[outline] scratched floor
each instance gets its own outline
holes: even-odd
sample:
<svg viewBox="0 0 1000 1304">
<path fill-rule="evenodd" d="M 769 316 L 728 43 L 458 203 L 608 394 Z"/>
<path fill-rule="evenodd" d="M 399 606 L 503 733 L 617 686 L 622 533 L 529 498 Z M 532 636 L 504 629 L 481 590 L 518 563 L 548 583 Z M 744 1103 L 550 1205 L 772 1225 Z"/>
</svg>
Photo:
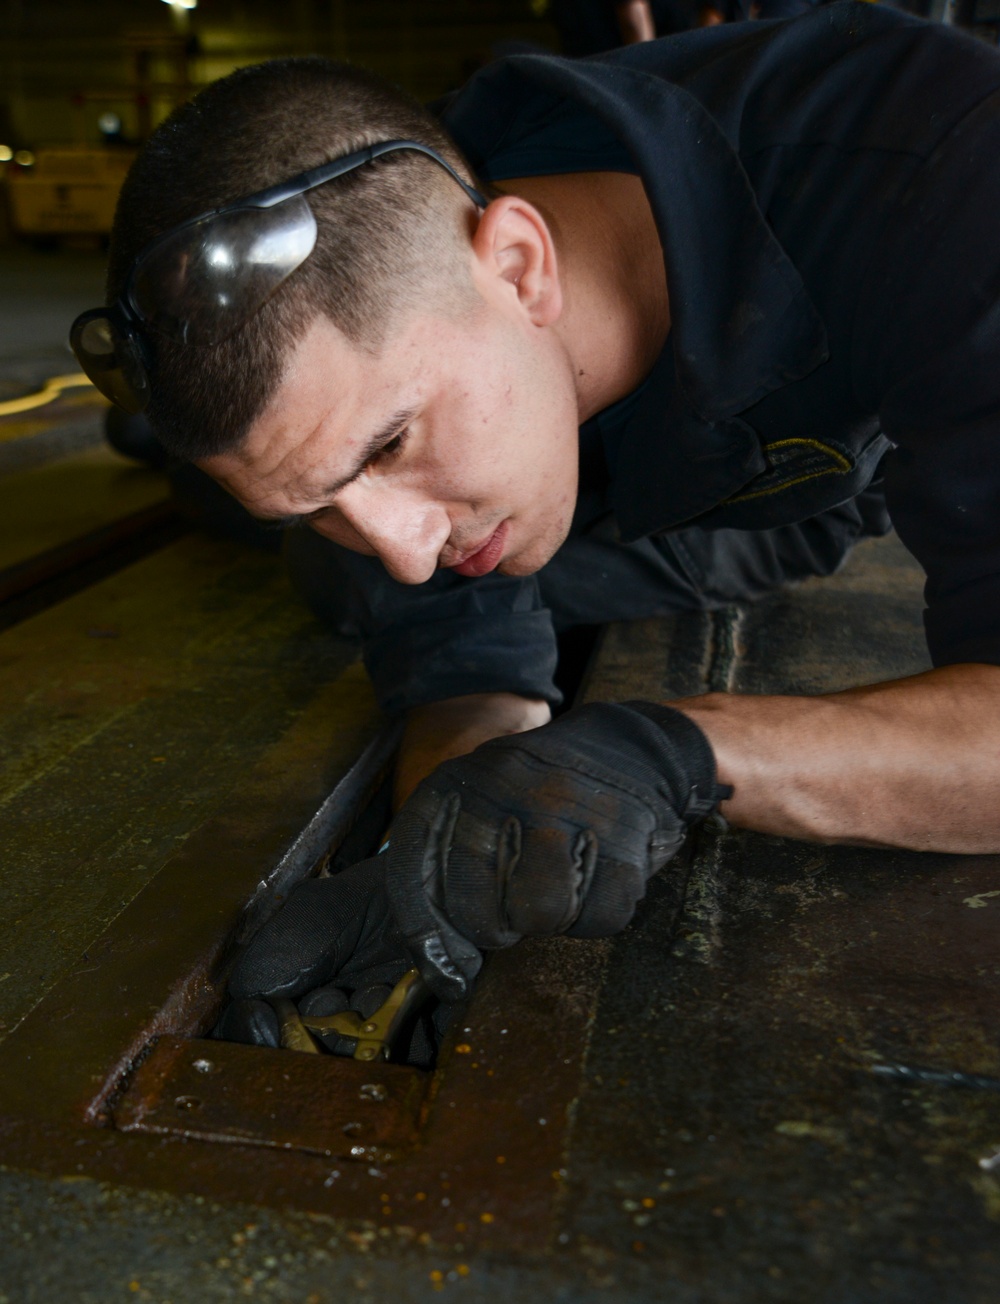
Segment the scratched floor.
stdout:
<svg viewBox="0 0 1000 1304">
<path fill-rule="evenodd" d="M 561 999 L 587 1000 L 593 1017 L 582 1071 L 554 1116 L 531 1125 L 561 1128 L 561 1157 L 543 1235 L 529 1253 L 480 1239 L 468 1224 L 483 1214 L 455 1206 L 452 1229 L 420 1234 L 399 1215 L 343 1217 L 246 1205 L 236 1188 L 226 1201 L 74 1178 L 72 1153 L 57 1180 L 9 1170 L 0 1177 L 0 1301 L 250 1299 L 283 1301 L 468 1299 L 569 1300 L 611 1299 L 744 1304 L 748 1301 L 990 1304 L 1000 1296 L 1000 969 L 996 945 L 1000 876 L 998 860 L 832 849 L 710 828 L 682 862 L 657 878 L 632 927 L 611 945 L 575 943 L 576 964 L 593 947 L 585 981 L 562 991 L 557 946 L 524 958 L 537 1003 L 522 998 L 506 1037 L 534 1027 L 536 1042 L 554 1058 L 581 1050 L 537 1035 Z M 590 696 L 668 695 L 710 686 L 751 692 L 784 688 L 812 692 L 923 667 L 918 574 L 898 543 L 865 544 L 840 576 L 741 610 L 610 630 L 589 684 Z M 371 1178 L 371 1200 L 394 1198 L 392 1171 Z M 518 1193 L 497 1189 L 496 1226 Z M 474 1026 L 468 1037 L 485 1063 L 491 1050 Z"/>
</svg>

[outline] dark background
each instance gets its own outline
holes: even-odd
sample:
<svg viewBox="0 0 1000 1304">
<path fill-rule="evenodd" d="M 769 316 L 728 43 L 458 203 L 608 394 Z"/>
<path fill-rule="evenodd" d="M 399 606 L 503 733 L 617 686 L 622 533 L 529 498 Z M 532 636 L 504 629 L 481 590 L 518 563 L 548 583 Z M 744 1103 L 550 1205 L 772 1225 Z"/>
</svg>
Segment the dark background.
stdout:
<svg viewBox="0 0 1000 1304">
<path fill-rule="evenodd" d="M 97 118 L 108 110 L 121 117 L 125 136 L 134 140 L 164 117 L 177 99 L 240 66 L 275 56 L 313 53 L 360 62 L 427 100 L 461 83 L 500 41 L 527 40 L 554 48 L 558 42 L 544 0 L 299 0 L 201 0 L 193 11 L 181 11 L 159 0 L 0 0 L 0 141 L 15 149 L 68 143 L 97 145 L 101 138 Z"/>
</svg>

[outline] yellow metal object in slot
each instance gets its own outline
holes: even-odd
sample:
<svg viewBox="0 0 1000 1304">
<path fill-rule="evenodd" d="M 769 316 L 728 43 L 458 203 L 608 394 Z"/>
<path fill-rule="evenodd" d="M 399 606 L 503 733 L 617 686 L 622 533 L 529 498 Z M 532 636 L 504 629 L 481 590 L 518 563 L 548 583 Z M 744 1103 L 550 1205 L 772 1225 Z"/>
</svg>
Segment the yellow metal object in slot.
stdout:
<svg viewBox="0 0 1000 1304">
<path fill-rule="evenodd" d="M 350 1010 L 327 1016 L 301 1015 L 291 1001 L 284 999 L 270 999 L 281 1023 L 281 1043 L 283 1048 L 315 1053 L 319 1050 L 313 1034 L 332 1033 L 357 1040 L 353 1057 L 363 1061 L 388 1060 L 396 1037 L 406 1020 L 429 997 L 429 990 L 416 969 L 410 969 L 399 981 L 383 1005 L 370 1018 L 365 1019 L 356 1011 Z"/>
</svg>

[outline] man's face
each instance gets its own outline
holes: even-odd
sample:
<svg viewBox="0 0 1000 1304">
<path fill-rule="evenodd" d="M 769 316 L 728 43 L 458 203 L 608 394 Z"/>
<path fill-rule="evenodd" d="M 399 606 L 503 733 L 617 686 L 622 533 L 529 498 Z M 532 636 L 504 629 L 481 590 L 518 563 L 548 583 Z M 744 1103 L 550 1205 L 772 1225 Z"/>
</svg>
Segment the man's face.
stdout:
<svg viewBox="0 0 1000 1304">
<path fill-rule="evenodd" d="M 238 451 L 209 458 L 200 464 L 258 517 L 306 516 L 317 532 L 355 551 L 378 556 L 394 579 L 407 583 L 426 582 L 440 565 L 472 577 L 496 569 L 511 576 L 533 573 L 548 561 L 566 537 L 575 506 L 578 462 L 578 410 L 572 367 L 556 332 L 534 323 L 519 301 L 517 286 L 495 277 L 456 321 L 431 312 L 407 315 L 375 355 L 356 348 L 327 318 L 316 319 L 290 355 L 279 390 Z"/>
</svg>

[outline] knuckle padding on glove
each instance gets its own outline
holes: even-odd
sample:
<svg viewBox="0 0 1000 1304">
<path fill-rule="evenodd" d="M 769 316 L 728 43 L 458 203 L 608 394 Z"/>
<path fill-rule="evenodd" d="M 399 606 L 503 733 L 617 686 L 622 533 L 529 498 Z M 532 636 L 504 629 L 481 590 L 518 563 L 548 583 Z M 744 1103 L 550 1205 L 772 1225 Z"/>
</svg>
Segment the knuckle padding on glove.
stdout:
<svg viewBox="0 0 1000 1304">
<path fill-rule="evenodd" d="M 424 782 L 410 797 L 392 825 L 390 845 L 386 854 L 386 881 L 393 912 L 411 955 L 434 993 L 445 1001 L 463 997 L 482 964 L 482 957 L 472 943 L 452 926 L 439 902 L 445 851 L 459 803 L 440 796 Z"/>
<path fill-rule="evenodd" d="M 488 741 L 470 754 L 445 762 L 417 788 L 394 823 L 389 872 L 390 893 L 399 924 L 427 977 L 451 968 L 465 938 L 482 948 L 506 947 L 526 935 L 565 933 L 583 937 L 616 933 L 628 923 L 649 879 L 680 847 L 689 824 L 712 811 L 727 792 L 716 785 L 713 749 L 699 727 L 682 713 L 654 702 L 590 703 L 541 728 Z"/>
<path fill-rule="evenodd" d="M 571 930 L 578 920 L 592 886 L 598 864 L 598 841 L 589 830 L 548 830 L 526 829 L 523 836 L 523 850 L 519 861 L 508 877 L 506 891 L 506 912 L 512 928 L 522 935 L 558 935 Z M 561 880 L 552 874 L 552 864 L 565 866 Z"/>
<path fill-rule="evenodd" d="M 581 937 L 619 931 L 631 918 L 649 875 L 677 850 L 683 838 L 682 812 L 688 805 L 692 786 L 681 750 L 664 735 L 661 724 L 628 707 L 596 703 L 577 712 L 571 744 L 560 739 L 559 721 L 547 728 L 490 742 L 471 755 L 451 762 L 428 781 L 435 787 L 442 779 L 455 785 L 463 801 L 443 881 L 449 919 L 479 946 L 509 945 L 520 936 L 569 932 Z M 521 853 L 515 865 L 505 862 L 502 844 L 495 855 L 489 854 L 489 835 L 500 811 L 521 822 Z M 684 716 L 683 752 L 694 752 L 698 780 L 714 776 L 714 760 L 700 730 Z M 581 830 L 590 831 L 595 822 L 600 828 L 589 871 L 584 872 L 580 844 Z M 467 834 L 478 825 L 482 832 L 474 849 Z M 622 736 L 628 737 L 629 749 L 621 749 Z M 604 756 L 614 756 L 613 769 Z"/>
<path fill-rule="evenodd" d="M 554 826 L 523 828 L 513 819 L 505 823 L 510 831 L 489 859 L 471 850 L 462 837 L 463 825 L 474 822 L 463 814 L 456 828 L 456 837 L 449 854 L 445 878 L 445 895 L 449 919 L 462 933 L 479 946 L 494 948 L 510 945 L 529 932 L 536 935 L 558 933 L 570 925 L 578 913 L 592 866 L 573 847 L 580 839 L 579 830 Z M 568 890 L 565 873 L 554 879 L 550 868 L 565 863 L 577 865 L 576 894 Z"/>
</svg>

